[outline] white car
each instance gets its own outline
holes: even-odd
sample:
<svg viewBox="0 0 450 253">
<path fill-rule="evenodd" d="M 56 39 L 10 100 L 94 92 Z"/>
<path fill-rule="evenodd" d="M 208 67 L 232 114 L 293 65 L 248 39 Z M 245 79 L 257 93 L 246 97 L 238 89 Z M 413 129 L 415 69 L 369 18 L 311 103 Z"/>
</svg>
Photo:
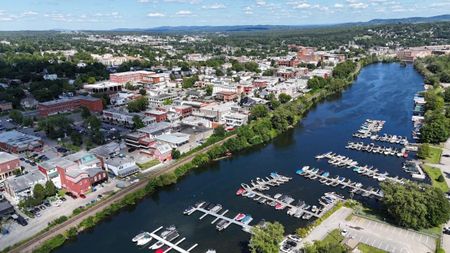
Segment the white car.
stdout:
<svg viewBox="0 0 450 253">
<path fill-rule="evenodd" d="M 345 237 L 348 233 L 349 232 L 345 229 L 341 231 L 341 235 Z"/>
</svg>

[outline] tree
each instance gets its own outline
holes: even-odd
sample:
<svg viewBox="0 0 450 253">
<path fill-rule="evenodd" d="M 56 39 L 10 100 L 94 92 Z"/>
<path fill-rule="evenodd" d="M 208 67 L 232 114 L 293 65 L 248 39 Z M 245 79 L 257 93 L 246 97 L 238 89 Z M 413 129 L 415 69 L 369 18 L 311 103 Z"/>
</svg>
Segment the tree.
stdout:
<svg viewBox="0 0 450 253">
<path fill-rule="evenodd" d="M 88 76 L 87 83 L 90 84 L 94 84 L 96 82 L 96 78 L 91 76 L 89 78 Z"/>
<path fill-rule="evenodd" d="M 426 159 L 430 154 L 430 146 L 427 144 L 425 143 L 421 145 L 418 150 L 417 155 L 418 157 L 422 159 Z"/>
<path fill-rule="evenodd" d="M 132 119 L 133 123 L 133 128 L 135 129 L 139 129 L 145 127 L 145 125 L 141 119 L 138 115 L 134 115 Z"/>
<path fill-rule="evenodd" d="M 36 201 L 40 203 L 44 200 L 47 195 L 46 196 L 46 191 L 43 185 L 40 184 L 36 184 L 33 189 L 33 196 Z"/>
<path fill-rule="evenodd" d="M 57 191 L 56 187 L 55 186 L 52 181 L 53 180 L 48 180 L 45 185 L 45 189 L 46 195 L 47 197 L 56 195 Z"/>
<path fill-rule="evenodd" d="M 144 89 L 140 89 L 139 91 L 140 95 L 145 96 L 147 93 L 148 92 Z"/>
<path fill-rule="evenodd" d="M 81 117 L 84 119 L 86 119 L 91 116 L 91 112 L 90 112 L 89 108 L 85 107 L 87 106 L 82 106 L 81 109 Z"/>
<path fill-rule="evenodd" d="M 220 125 L 214 129 L 214 135 L 217 136 L 221 137 L 225 136 L 226 132 L 225 128 L 221 125 Z"/>
<path fill-rule="evenodd" d="M 129 102 L 127 106 L 128 111 L 131 112 L 138 112 L 146 110 L 148 105 L 148 101 L 147 97 L 141 97 L 137 99 Z"/>
<path fill-rule="evenodd" d="M 84 121 L 86 126 L 92 131 L 97 131 L 99 130 L 101 126 L 101 122 L 99 118 L 98 119 L 95 115 L 91 115 Z"/>
<path fill-rule="evenodd" d="M 281 93 L 278 98 L 281 103 L 284 104 L 290 101 L 292 97 L 290 95 L 283 93 Z"/>
<path fill-rule="evenodd" d="M 173 104 L 173 100 L 171 99 L 166 99 L 163 101 L 163 105 L 169 105 Z"/>
<path fill-rule="evenodd" d="M 30 127 L 34 125 L 33 124 L 34 122 L 32 117 L 24 117 L 22 121 L 22 125 Z"/>
<path fill-rule="evenodd" d="M 172 159 L 176 159 L 180 158 L 181 154 L 180 151 L 174 148 L 173 148 L 171 152 Z"/>
<path fill-rule="evenodd" d="M 266 117 L 268 114 L 268 110 L 266 106 L 264 105 L 259 104 L 254 106 L 253 106 L 250 111 L 251 115 L 251 118 L 254 119 Z"/>
<path fill-rule="evenodd" d="M 206 93 L 207 96 L 211 96 L 213 92 L 213 86 L 211 85 L 207 85 L 205 89 Z"/>
<path fill-rule="evenodd" d="M 446 102 L 450 102 L 450 88 L 446 88 L 444 92 L 444 101 Z"/>
<path fill-rule="evenodd" d="M 447 119 L 441 118 L 440 118 L 424 124 L 424 126 L 420 129 L 421 137 L 422 142 L 431 143 L 438 143 L 446 141 L 450 135 L 448 127 L 448 124 Z"/>
<path fill-rule="evenodd" d="M 397 224 L 409 228 L 418 229 L 434 227 L 444 223 L 450 218 L 450 203 L 446 198 L 444 193 L 438 188 L 427 185 L 421 185 L 411 182 L 403 184 L 398 184 L 391 182 L 383 182 L 381 186 L 384 193 L 383 203 L 387 211 Z"/>
<path fill-rule="evenodd" d="M 253 253 L 279 253 L 279 246 L 283 239 L 284 235 L 284 229 L 283 225 L 277 222 L 272 223 L 268 222 L 262 227 L 257 226 L 252 228 L 252 234 L 249 245 L 250 251 Z"/>
<path fill-rule="evenodd" d="M 83 143 L 83 139 L 81 134 L 76 131 L 73 131 L 70 136 L 71 141 L 73 145 L 80 147 Z"/>
<path fill-rule="evenodd" d="M 22 124 L 23 120 L 23 115 L 21 111 L 17 110 L 11 110 L 9 114 L 9 118 L 14 122 L 17 124 Z"/>
</svg>

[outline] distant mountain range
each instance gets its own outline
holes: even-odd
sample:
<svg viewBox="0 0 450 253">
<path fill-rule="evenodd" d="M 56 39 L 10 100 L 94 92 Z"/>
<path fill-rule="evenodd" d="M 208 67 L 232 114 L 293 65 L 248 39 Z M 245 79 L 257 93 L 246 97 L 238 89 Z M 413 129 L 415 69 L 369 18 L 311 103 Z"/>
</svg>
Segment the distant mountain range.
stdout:
<svg viewBox="0 0 450 253">
<path fill-rule="evenodd" d="M 230 32 L 253 31 L 275 30 L 286 29 L 313 28 L 320 27 L 343 26 L 365 26 L 374 25 L 397 24 L 411 24 L 424 23 L 443 22 L 450 21 L 450 13 L 449 14 L 443 15 L 428 17 L 413 17 L 394 19 L 375 19 L 365 22 L 356 22 L 335 24 L 315 25 L 254 25 L 208 26 L 164 26 L 152 28 L 122 28 L 114 29 L 111 31 L 134 32 L 154 32 L 159 33 L 182 32 Z"/>
</svg>

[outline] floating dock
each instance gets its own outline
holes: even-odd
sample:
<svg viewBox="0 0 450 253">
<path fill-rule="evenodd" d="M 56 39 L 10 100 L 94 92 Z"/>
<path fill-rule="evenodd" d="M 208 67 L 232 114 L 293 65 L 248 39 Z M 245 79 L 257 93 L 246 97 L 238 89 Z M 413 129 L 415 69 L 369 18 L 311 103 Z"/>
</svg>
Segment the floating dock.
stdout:
<svg viewBox="0 0 450 253">
<path fill-rule="evenodd" d="M 338 155 L 331 152 L 316 156 L 317 159 L 328 159 L 328 163 L 334 166 L 339 167 L 347 167 L 360 174 L 370 177 L 379 181 L 383 181 L 388 180 L 399 183 L 403 184 L 406 180 L 398 177 L 390 177 L 388 172 L 381 173 L 378 169 L 371 167 L 367 165 L 363 166 L 358 165 L 358 162 L 353 160 L 348 157 L 342 155 Z"/>
<path fill-rule="evenodd" d="M 368 134 L 358 133 L 353 133 L 353 137 L 363 139 L 369 139 L 375 141 L 383 142 L 387 143 L 404 145 L 405 146 L 409 144 L 408 138 L 403 136 L 391 135 L 385 134 L 381 136 L 382 135 L 367 133 Z"/>
<path fill-rule="evenodd" d="M 186 215 L 190 215 L 197 211 L 198 211 L 204 214 L 199 218 L 201 220 L 205 218 L 205 217 L 209 215 L 215 217 L 215 219 L 210 223 L 213 224 L 219 220 L 224 220 L 228 222 L 224 227 L 224 229 L 225 229 L 232 224 L 238 225 L 238 226 L 242 227 L 242 230 L 246 232 L 250 233 L 251 231 L 252 226 L 248 224 L 249 222 L 247 224 L 236 220 L 234 218 L 230 218 L 224 215 L 230 210 L 226 210 L 220 213 L 209 210 L 203 209 L 201 204 L 197 206 L 193 207 L 191 211 L 187 213 L 186 214 Z"/>
<path fill-rule="evenodd" d="M 319 218 L 330 209 L 334 206 L 337 201 L 333 201 L 332 203 L 325 204 L 321 202 L 322 208 L 316 208 L 316 210 L 308 210 L 312 207 L 302 201 L 298 201 L 304 203 L 293 206 L 294 199 L 290 197 L 286 196 L 282 197 L 283 195 L 279 193 L 280 197 L 273 197 L 267 194 L 259 192 L 260 189 L 267 190 L 270 188 L 262 181 L 257 179 L 255 184 L 252 179 L 251 186 L 247 184 L 241 184 L 241 187 L 236 194 L 239 195 L 250 198 L 262 204 L 268 204 L 275 207 L 279 205 L 280 210 L 288 208 L 287 214 L 298 218 L 309 219 L 313 217 Z M 282 175 L 272 173 L 271 176 L 274 178 L 271 181 L 275 180 L 283 183 L 292 179 Z M 326 194 L 335 200 L 344 199 L 336 194 L 332 193 L 328 193 Z M 285 200 L 289 199 L 290 201 Z"/>
<path fill-rule="evenodd" d="M 366 145 L 362 142 L 349 142 L 346 146 L 347 149 L 350 149 L 359 151 L 363 151 L 376 154 L 390 155 L 391 156 L 404 157 L 404 158 L 408 157 L 408 153 L 405 148 L 400 149 L 389 147 L 380 146 L 373 143 L 368 144 Z"/>
<path fill-rule="evenodd" d="M 197 244 L 195 244 L 186 250 L 182 248 L 179 246 L 177 246 L 187 238 L 184 237 L 182 238 L 177 241 L 178 242 L 173 243 L 164 239 L 156 234 L 159 231 L 164 227 L 162 226 L 148 234 L 150 235 L 150 236 L 158 241 L 162 242 L 165 245 L 170 247 L 163 251 L 165 253 L 172 251 L 170 250 L 174 250 L 177 252 L 184 253 L 188 253 L 196 247 L 199 245 Z"/>
<path fill-rule="evenodd" d="M 379 190 L 369 188 L 365 189 L 362 184 L 357 182 L 353 182 L 349 179 L 342 177 L 337 176 L 336 178 L 328 177 L 329 173 L 321 171 L 318 169 L 309 168 L 309 166 L 306 166 L 296 172 L 298 174 L 310 179 L 317 180 L 323 184 L 335 187 L 339 186 L 343 189 L 348 187 L 352 190 L 349 191 L 356 194 L 360 194 L 365 197 L 374 197 L 379 199 L 383 198 L 383 193 Z"/>
</svg>

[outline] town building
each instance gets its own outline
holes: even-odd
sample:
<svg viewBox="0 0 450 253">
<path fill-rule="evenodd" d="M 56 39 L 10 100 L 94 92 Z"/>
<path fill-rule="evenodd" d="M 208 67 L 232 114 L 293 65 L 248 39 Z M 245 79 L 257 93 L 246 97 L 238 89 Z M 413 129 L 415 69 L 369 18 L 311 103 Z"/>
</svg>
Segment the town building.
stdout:
<svg viewBox="0 0 450 253">
<path fill-rule="evenodd" d="M 101 112 L 103 109 L 103 103 L 101 99 L 92 97 L 84 96 L 74 96 L 76 97 L 71 97 L 39 103 L 37 108 L 39 116 L 43 116 L 43 117 L 64 112 L 71 111 L 79 108 L 83 106 L 94 112 Z"/>
<path fill-rule="evenodd" d="M 9 111 L 13 109 L 12 104 L 11 102 L 5 101 L 0 101 L 0 112 L 4 112 Z"/>
<path fill-rule="evenodd" d="M 118 177 L 126 177 L 139 172 L 140 170 L 133 158 L 127 157 L 115 157 L 105 161 L 105 169 L 113 174 Z"/>
<path fill-rule="evenodd" d="M 175 106 L 172 108 L 176 111 L 175 112 L 179 114 L 181 118 L 184 118 L 190 116 L 192 114 L 193 108 L 191 106 L 183 105 L 178 105 L 180 106 Z"/>
<path fill-rule="evenodd" d="M 14 175 L 14 171 L 21 168 L 20 165 L 20 161 L 18 157 L 14 155 L 4 152 L 0 152 L 0 182 L 4 181 L 7 178 Z"/>
<path fill-rule="evenodd" d="M 11 130 L 6 132 L 0 133 L 0 150 L 2 150 L 11 153 L 20 153 L 29 151 L 31 152 L 38 151 L 42 150 L 43 142 L 41 138 L 35 136 L 22 133 L 15 130 Z"/>
<path fill-rule="evenodd" d="M 168 117 L 168 115 L 166 111 L 158 110 L 149 110 L 144 112 L 145 115 L 148 116 L 155 118 L 156 122 L 159 122 L 166 121 Z"/>
<path fill-rule="evenodd" d="M 114 93 L 116 93 L 122 90 L 122 84 L 111 82 L 98 82 L 100 83 L 91 84 L 87 84 L 83 86 L 83 89 L 87 91 L 92 94 L 103 93 L 109 94 Z"/>
<path fill-rule="evenodd" d="M 238 96 L 236 92 L 226 91 L 220 91 L 215 94 L 215 98 L 220 101 L 226 102 L 235 101 L 238 97 Z"/>
<path fill-rule="evenodd" d="M 247 124 L 248 120 L 248 115 L 240 113 L 232 112 L 234 113 L 229 113 L 225 114 L 222 116 L 222 120 L 225 124 L 227 127 L 236 128 L 241 126 Z"/>
<path fill-rule="evenodd" d="M 37 184 L 45 185 L 47 178 L 38 170 L 34 170 L 22 175 L 14 177 L 10 177 L 6 179 L 4 183 L 6 192 L 14 201 L 18 202 L 33 195 L 33 187 Z"/>
<path fill-rule="evenodd" d="M 178 148 L 188 143 L 189 143 L 189 141 L 190 135 L 182 133 L 170 133 L 166 134 L 163 134 L 155 137 L 155 140 L 159 141 L 159 142 L 168 144 L 172 148 Z"/>
<path fill-rule="evenodd" d="M 128 82 L 135 83 L 159 83 L 161 80 L 161 76 L 155 73 L 150 71 L 141 70 L 139 71 L 130 71 L 126 72 L 114 73 L 110 74 L 110 80 L 111 82 L 124 84 Z"/>
</svg>

